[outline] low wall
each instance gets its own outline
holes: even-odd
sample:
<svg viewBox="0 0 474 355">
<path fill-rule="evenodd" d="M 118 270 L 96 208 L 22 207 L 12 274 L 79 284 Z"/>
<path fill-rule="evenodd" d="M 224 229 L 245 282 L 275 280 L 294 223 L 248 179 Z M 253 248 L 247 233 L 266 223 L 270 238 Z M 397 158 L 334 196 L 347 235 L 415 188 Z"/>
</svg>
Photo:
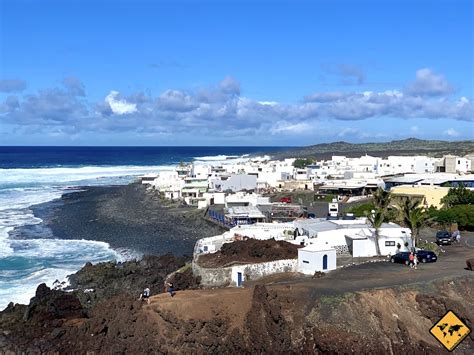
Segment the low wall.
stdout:
<svg viewBox="0 0 474 355">
<path fill-rule="evenodd" d="M 196 277 L 201 277 L 201 285 L 206 286 L 224 286 L 230 284 L 232 277 L 232 268 L 205 268 L 198 265 L 199 256 L 197 255 L 194 259 L 192 264 L 193 274 Z"/>
<path fill-rule="evenodd" d="M 255 280 L 273 274 L 287 272 L 297 272 L 297 259 L 291 259 L 279 260 L 268 262 L 250 264 L 238 265 L 230 267 L 218 268 L 203 268 L 197 264 L 198 258 L 197 256 L 193 262 L 193 270 L 194 276 L 201 276 L 201 284 L 204 286 L 224 286 L 229 285 L 236 286 L 237 283 L 238 273 L 241 273 L 242 280 Z"/>
<path fill-rule="evenodd" d="M 284 260 L 278 260 L 269 262 L 250 264 L 235 266 L 232 267 L 232 284 L 236 285 L 237 281 L 237 273 L 241 271 L 244 281 L 254 280 L 270 275 L 279 273 L 290 272 L 297 272 L 297 259 L 286 259 Z"/>
</svg>

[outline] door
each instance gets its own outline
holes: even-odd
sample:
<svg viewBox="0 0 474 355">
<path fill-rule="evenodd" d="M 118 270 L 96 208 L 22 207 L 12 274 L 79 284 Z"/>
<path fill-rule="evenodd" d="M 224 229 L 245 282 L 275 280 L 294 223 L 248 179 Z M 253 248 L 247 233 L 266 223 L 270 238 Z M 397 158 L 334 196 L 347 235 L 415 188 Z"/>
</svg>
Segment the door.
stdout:
<svg viewBox="0 0 474 355">
<path fill-rule="evenodd" d="M 323 257 L 323 270 L 327 270 L 328 266 L 328 256 L 325 254 Z"/>
<path fill-rule="evenodd" d="M 237 274 L 237 285 L 239 288 L 242 284 L 242 274 L 243 273 L 239 272 Z"/>
</svg>

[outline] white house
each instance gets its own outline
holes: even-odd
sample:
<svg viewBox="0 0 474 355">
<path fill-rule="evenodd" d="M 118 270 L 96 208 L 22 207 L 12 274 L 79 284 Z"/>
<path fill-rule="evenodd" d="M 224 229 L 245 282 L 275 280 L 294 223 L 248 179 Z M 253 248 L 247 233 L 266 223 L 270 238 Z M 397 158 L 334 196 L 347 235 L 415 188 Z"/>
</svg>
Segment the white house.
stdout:
<svg viewBox="0 0 474 355">
<path fill-rule="evenodd" d="M 302 273 L 312 275 L 317 271 L 322 272 L 327 272 L 336 269 L 336 250 L 333 248 L 329 248 L 322 245 L 312 244 L 298 250 L 298 271 Z"/>
<path fill-rule="evenodd" d="M 257 175 L 237 174 L 233 174 L 229 176 L 221 176 L 210 180 L 211 188 L 216 191 L 229 191 L 235 192 L 245 190 L 255 190 L 257 187 Z"/>
<path fill-rule="evenodd" d="M 156 178 L 151 182 L 151 186 L 152 186 L 163 194 L 165 198 L 170 199 L 177 199 L 181 198 L 181 190 L 184 184 L 183 180 L 178 176 L 178 172 L 174 171 L 169 171 L 165 170 L 160 172 Z"/>
<path fill-rule="evenodd" d="M 237 206 L 252 206 L 256 207 L 259 205 L 270 205 L 270 197 L 264 197 L 259 194 L 253 193 L 238 192 L 236 193 L 225 196 L 225 207 L 227 208 Z"/>
<path fill-rule="evenodd" d="M 325 220 L 319 219 L 295 220 L 294 224 L 298 231 L 299 235 L 308 235 L 307 244 L 315 244 L 329 248 L 334 248 L 338 254 L 349 254 L 355 257 L 369 257 L 376 256 L 375 235 L 375 230 L 368 225 L 365 218 L 353 220 Z M 408 251 L 412 246 L 411 233 L 408 228 L 403 228 L 393 223 L 384 223 L 379 230 L 379 244 L 381 255 L 392 255 L 400 251 Z"/>
</svg>

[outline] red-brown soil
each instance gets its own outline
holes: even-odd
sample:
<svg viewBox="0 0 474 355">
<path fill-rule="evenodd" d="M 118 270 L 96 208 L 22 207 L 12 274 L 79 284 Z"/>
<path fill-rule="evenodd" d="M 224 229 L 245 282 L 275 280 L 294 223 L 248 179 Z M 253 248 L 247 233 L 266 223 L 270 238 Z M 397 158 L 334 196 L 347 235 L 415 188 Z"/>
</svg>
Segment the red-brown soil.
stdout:
<svg viewBox="0 0 474 355">
<path fill-rule="evenodd" d="M 88 304 L 75 293 L 48 290 L 44 285 L 40 287 L 34 300 L 28 305 L 11 305 L 0 314 L 0 354 L 10 351 L 18 353 L 105 354 L 181 353 L 216 354 L 264 353 L 287 354 L 305 353 L 437 354 L 447 353 L 434 337 L 429 333 L 429 329 L 450 309 L 460 316 L 468 327 L 474 330 L 474 273 L 466 269 L 465 260 L 472 258 L 474 236 L 468 236 L 463 244 L 450 246 L 436 263 L 420 264 L 418 270 L 387 262 L 369 263 L 337 270 L 319 279 L 297 275 L 279 275 L 245 284 L 245 288 L 232 288 L 178 291 L 174 297 L 164 293 L 152 296 L 150 305 L 139 302 L 132 288 L 116 294 L 110 292 Z M 144 264 L 130 263 L 117 270 L 106 264 L 96 269 L 89 267 L 80 274 L 79 284 L 89 285 L 97 277 L 99 281 L 94 284 L 99 287 L 105 273 L 113 281 L 105 284 L 108 289 L 114 285 L 131 286 L 135 277 L 140 283 L 156 273 L 165 272 L 172 259 L 168 257 L 156 261 L 148 260 Z M 453 352 L 459 354 L 474 354 L 474 331 Z"/>
<path fill-rule="evenodd" d="M 233 263 L 255 263 L 286 259 L 290 259 L 297 258 L 298 253 L 297 251 L 299 247 L 293 244 L 283 241 L 276 241 L 273 239 L 265 240 L 247 239 L 249 240 L 235 241 L 231 243 L 227 243 L 222 246 L 221 250 L 215 253 L 202 255 L 199 258 L 199 265 L 205 267 L 211 268 L 218 267 L 224 267 L 232 264 Z"/>
<path fill-rule="evenodd" d="M 220 353 L 355 353 L 392 354 L 405 353 L 422 354 L 443 353 L 443 349 L 429 333 L 430 327 L 449 309 L 462 316 L 470 328 L 474 322 L 474 278 L 465 277 L 456 280 L 435 282 L 422 289 L 415 287 L 372 290 L 313 298 L 311 289 L 304 285 L 282 285 L 210 290 L 196 290 L 178 291 L 173 298 L 168 294 L 153 295 L 150 305 L 138 302 L 135 298 L 119 295 L 99 303 L 84 315 L 78 314 L 75 302 L 69 302 L 73 309 L 71 313 L 56 313 L 53 307 L 47 307 L 50 293 L 35 311 L 42 317 L 22 318 L 25 310 L 17 305 L 0 315 L 0 351 L 80 353 Z M 472 333 L 458 346 L 457 353 L 471 354 L 474 347 L 474 337 Z"/>
</svg>

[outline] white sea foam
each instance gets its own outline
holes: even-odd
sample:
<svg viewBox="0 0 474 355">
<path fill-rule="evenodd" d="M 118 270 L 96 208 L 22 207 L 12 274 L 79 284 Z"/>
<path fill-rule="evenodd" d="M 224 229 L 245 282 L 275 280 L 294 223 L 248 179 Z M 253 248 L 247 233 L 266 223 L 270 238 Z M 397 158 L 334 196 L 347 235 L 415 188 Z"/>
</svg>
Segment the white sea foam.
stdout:
<svg viewBox="0 0 474 355">
<path fill-rule="evenodd" d="M 11 248 L 10 244 L 7 239 L 8 238 L 8 234 L 11 230 L 15 229 L 13 227 L 3 226 L 0 225 L 0 259 L 9 256 L 13 253 L 13 248 Z M 0 269 L 0 273 L 2 272 Z"/>
<path fill-rule="evenodd" d="M 87 262 L 97 262 L 115 259 L 121 261 L 130 258 L 137 258 L 141 256 L 125 250 L 116 251 L 111 249 L 107 243 L 87 240 L 67 240 L 47 238 L 29 239 L 12 239 L 8 233 L 20 226 L 40 224 L 42 220 L 34 216 L 29 207 L 59 198 L 62 194 L 80 186 L 123 184 L 130 182 L 137 176 L 171 168 L 167 166 L 118 166 L 104 167 L 88 166 L 90 167 L 66 168 L 9 169 L 0 169 L 0 309 L 4 308 L 9 302 L 28 303 L 35 291 L 38 284 L 44 282 L 51 287 L 55 280 L 65 280 L 66 276 L 76 271 Z"/>
<path fill-rule="evenodd" d="M 251 159 L 249 154 L 242 154 L 244 155 L 236 156 L 221 155 L 215 156 L 209 156 L 195 157 L 194 163 L 198 165 L 214 165 L 212 166 L 231 164 L 235 164 L 247 162 Z M 261 161 L 269 160 L 271 156 L 265 155 L 263 156 L 257 156 L 252 158 L 252 160 Z"/>
<path fill-rule="evenodd" d="M 0 188 L 14 187 L 22 188 L 49 185 L 50 187 L 59 186 L 63 186 L 67 184 L 82 185 L 88 184 L 102 185 L 106 184 L 110 181 L 120 183 L 124 177 L 130 177 L 137 176 L 170 168 L 170 166 L 112 166 L 108 167 L 100 166 L 87 166 L 83 167 L 52 168 L 18 169 L 0 169 Z"/>
<path fill-rule="evenodd" d="M 218 155 L 216 156 L 208 156 L 196 157 L 193 159 L 200 161 L 221 161 L 225 160 L 234 159 L 241 157 L 242 156 L 230 155 Z"/>
</svg>

